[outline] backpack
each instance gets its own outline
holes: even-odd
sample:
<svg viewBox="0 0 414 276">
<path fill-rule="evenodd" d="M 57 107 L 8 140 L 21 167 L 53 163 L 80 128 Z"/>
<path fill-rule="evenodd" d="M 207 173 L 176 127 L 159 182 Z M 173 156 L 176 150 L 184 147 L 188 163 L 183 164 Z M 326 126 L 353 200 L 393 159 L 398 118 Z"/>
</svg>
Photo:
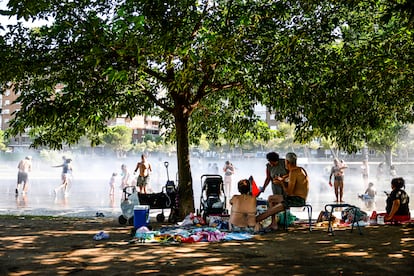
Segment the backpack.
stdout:
<svg viewBox="0 0 414 276">
<path fill-rule="evenodd" d="M 360 221 L 368 221 L 369 219 L 368 214 L 360 209 L 359 207 L 347 207 L 346 209 L 341 212 L 342 220 L 348 223 Z M 354 221 L 354 217 L 355 215 L 355 219 Z"/>
</svg>

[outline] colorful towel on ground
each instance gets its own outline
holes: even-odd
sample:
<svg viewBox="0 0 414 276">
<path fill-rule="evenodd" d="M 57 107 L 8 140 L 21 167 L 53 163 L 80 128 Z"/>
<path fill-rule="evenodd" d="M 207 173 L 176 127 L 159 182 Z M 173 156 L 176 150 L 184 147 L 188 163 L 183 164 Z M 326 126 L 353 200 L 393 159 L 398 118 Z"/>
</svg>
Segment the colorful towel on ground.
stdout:
<svg viewBox="0 0 414 276">
<path fill-rule="evenodd" d="M 163 228 L 158 231 L 151 231 L 146 228 L 142 227 L 136 230 L 135 238 L 142 242 L 175 242 L 184 243 L 207 242 L 216 242 L 234 240 L 246 240 L 251 239 L 254 235 L 247 233 L 243 233 L 223 232 L 216 228 L 212 227 L 193 227 L 184 229 L 179 227 L 173 227 Z"/>
</svg>

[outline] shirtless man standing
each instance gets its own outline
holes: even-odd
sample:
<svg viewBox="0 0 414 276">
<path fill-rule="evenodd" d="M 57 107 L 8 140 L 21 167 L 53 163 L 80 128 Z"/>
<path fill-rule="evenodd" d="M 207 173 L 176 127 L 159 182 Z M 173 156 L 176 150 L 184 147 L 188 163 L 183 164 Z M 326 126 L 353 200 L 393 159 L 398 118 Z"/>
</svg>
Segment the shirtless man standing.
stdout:
<svg viewBox="0 0 414 276">
<path fill-rule="evenodd" d="M 139 188 L 139 192 L 142 193 L 142 190 L 146 195 L 146 187 L 149 183 L 149 177 L 151 171 L 152 173 L 152 169 L 150 164 L 147 160 L 145 155 L 143 153 L 141 156 L 141 161 L 137 163 L 136 167 L 134 171 L 134 175 L 139 169 L 139 175 L 137 179 L 137 185 Z"/>
<path fill-rule="evenodd" d="M 28 186 L 28 176 L 30 171 L 31 173 L 32 165 L 32 161 L 31 163 L 32 158 L 31 156 L 27 156 L 27 157 L 19 162 L 18 167 L 18 175 L 17 179 L 16 196 L 18 193 L 20 184 L 23 183 L 23 188 L 22 190 L 23 194 L 27 192 Z"/>
</svg>

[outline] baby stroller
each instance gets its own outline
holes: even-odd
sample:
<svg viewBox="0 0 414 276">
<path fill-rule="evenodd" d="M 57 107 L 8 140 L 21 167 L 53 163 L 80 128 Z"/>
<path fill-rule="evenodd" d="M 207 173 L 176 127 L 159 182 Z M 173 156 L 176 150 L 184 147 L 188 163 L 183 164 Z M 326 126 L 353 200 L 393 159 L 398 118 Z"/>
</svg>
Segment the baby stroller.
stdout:
<svg viewBox="0 0 414 276">
<path fill-rule="evenodd" d="M 134 207 L 135 205 L 139 205 L 139 200 L 137 191 L 135 186 L 128 186 L 123 189 L 123 192 L 120 206 L 122 211 L 122 215 L 120 215 L 118 219 L 119 223 L 123 225 L 127 223 L 127 221 L 129 225 L 133 225 L 134 223 Z"/>
<path fill-rule="evenodd" d="M 201 188 L 202 186 L 200 201 L 200 213 L 204 220 L 211 215 L 219 215 L 228 214 L 226 207 L 226 196 L 224 190 L 223 183 L 223 179 L 221 175 L 209 174 L 205 174 L 201 176 Z"/>
</svg>

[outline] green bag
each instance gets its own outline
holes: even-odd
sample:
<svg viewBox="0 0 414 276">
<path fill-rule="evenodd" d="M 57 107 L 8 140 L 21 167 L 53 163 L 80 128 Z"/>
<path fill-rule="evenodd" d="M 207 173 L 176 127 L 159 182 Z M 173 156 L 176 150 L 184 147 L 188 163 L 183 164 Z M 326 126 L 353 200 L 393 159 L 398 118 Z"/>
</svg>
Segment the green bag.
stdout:
<svg viewBox="0 0 414 276">
<path fill-rule="evenodd" d="M 292 214 L 291 214 L 290 210 L 285 211 L 287 212 L 282 212 L 277 215 L 278 219 L 278 224 L 284 226 L 285 224 L 285 214 L 287 214 L 287 224 L 288 226 L 292 225 L 295 220 L 296 220 L 296 216 L 295 216 Z"/>
</svg>

